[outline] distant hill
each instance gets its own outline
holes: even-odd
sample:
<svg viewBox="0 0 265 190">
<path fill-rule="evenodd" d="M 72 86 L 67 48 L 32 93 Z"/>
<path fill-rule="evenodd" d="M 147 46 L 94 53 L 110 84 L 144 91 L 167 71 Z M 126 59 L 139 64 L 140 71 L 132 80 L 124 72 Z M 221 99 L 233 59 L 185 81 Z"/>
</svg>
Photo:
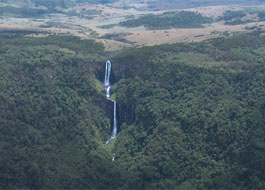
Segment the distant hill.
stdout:
<svg viewBox="0 0 265 190">
<path fill-rule="evenodd" d="M 205 17 L 200 14 L 195 13 L 186 11 L 175 12 L 171 11 L 173 12 L 167 12 L 160 15 L 146 15 L 141 17 L 137 19 L 134 19 L 121 22 L 119 25 L 127 27 L 134 27 L 143 26 L 147 28 L 148 29 L 160 29 L 181 28 L 202 28 L 203 26 L 202 24 L 213 22 L 211 18 Z"/>
<path fill-rule="evenodd" d="M 0 3 L 11 3 L 20 5 L 27 4 L 38 6 L 42 6 L 52 9 L 56 7 L 66 8 L 68 7 L 75 6 L 81 4 L 102 4 L 111 3 L 116 1 L 118 0 L 0 0 Z"/>
<path fill-rule="evenodd" d="M 207 6 L 222 5 L 241 4 L 246 4 L 250 5 L 264 3 L 265 1 L 265 0 L 191 0 L 187 1 L 181 0 L 156 0 L 148 2 L 148 9 L 153 10 L 159 10 L 176 9 L 191 8 L 196 7 Z"/>
<path fill-rule="evenodd" d="M 196 7 L 205 6 L 224 5 L 239 4 L 246 4 L 250 5 L 264 3 L 265 1 L 265 0 L 191 0 L 187 1 L 181 0 L 151 0 L 149 1 L 144 1 L 146 2 L 148 6 L 144 8 L 139 8 L 141 9 L 158 10 L 179 9 Z M 37 6 L 43 6 L 51 9 L 57 7 L 65 8 L 78 5 L 87 4 L 106 4 L 116 2 L 120 0 L 0 0 L 0 3 L 6 3 L 25 4 L 29 4 Z M 126 1 L 122 3 L 124 4 L 125 3 L 126 5 Z"/>
</svg>

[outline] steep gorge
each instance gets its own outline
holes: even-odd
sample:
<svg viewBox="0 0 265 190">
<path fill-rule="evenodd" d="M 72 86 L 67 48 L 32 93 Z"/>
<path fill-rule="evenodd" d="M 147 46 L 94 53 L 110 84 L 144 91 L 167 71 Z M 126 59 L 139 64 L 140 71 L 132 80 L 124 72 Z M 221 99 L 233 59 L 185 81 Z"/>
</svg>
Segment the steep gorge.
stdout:
<svg viewBox="0 0 265 190">
<path fill-rule="evenodd" d="M 113 122 L 111 136 L 106 142 L 104 146 L 107 146 L 110 142 L 116 138 L 117 134 L 117 115 L 116 113 L 117 109 L 117 105 L 116 101 L 110 98 L 111 85 L 110 84 L 111 67 L 111 63 L 108 59 L 106 62 L 105 71 L 105 78 L 103 86 L 106 93 L 106 97 L 109 101 L 113 102 Z"/>
<path fill-rule="evenodd" d="M 73 38 L 56 36 L 41 38 L 31 38 L 1 37 L 0 44 L 4 48 L 0 53 L 0 138 L 0 188 L 5 189 L 23 188 L 28 189 L 196 189 L 260 189 L 264 188 L 265 158 L 265 128 L 265 76 L 265 35 L 258 33 L 251 33 L 225 38 L 220 38 L 197 43 L 182 43 L 129 49 L 111 58 L 113 65 L 109 62 L 102 66 L 107 57 L 102 46 L 92 41 Z M 120 129 L 118 137 L 113 125 L 116 111 L 117 122 Z M 97 79 L 104 79 L 105 95 Z M 105 140 L 117 137 L 108 146 L 104 148 Z M 116 153 L 115 162 L 111 161 L 111 151 Z M 106 99 L 114 98 L 118 104 Z M 110 127 L 114 135 L 109 136 Z"/>
<path fill-rule="evenodd" d="M 264 165 L 264 148 L 260 149 L 260 144 L 265 145 L 261 134 L 265 134 L 264 124 L 265 86 L 264 75 L 265 77 L 264 36 L 259 33 L 252 33 L 233 37 L 210 40 L 198 43 L 184 43 L 131 49 L 123 52 L 113 58 L 113 70 L 116 81 L 116 99 L 119 103 L 118 108 L 119 121 L 121 129 L 113 149 L 117 156 L 115 163 L 119 165 L 135 179 L 129 188 L 150 189 L 172 188 L 189 189 L 261 189 L 265 185 L 263 173 L 265 168 L 256 166 Z"/>
</svg>

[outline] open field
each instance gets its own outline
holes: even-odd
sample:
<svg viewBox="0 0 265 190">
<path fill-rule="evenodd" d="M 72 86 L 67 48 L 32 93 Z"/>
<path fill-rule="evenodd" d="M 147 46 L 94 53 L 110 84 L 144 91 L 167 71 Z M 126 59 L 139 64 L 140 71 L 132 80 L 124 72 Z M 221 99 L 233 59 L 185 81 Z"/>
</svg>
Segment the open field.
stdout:
<svg viewBox="0 0 265 190">
<path fill-rule="evenodd" d="M 233 35 L 234 33 L 241 32 L 246 32 L 247 30 L 245 29 L 246 25 L 227 26 L 222 24 L 223 23 L 214 23 L 204 28 L 192 29 L 173 29 L 169 30 L 149 31 L 139 31 L 130 35 L 125 37 L 127 40 L 136 42 L 137 44 L 148 45 L 155 45 L 163 43 L 188 42 L 195 41 L 200 41 L 212 38 L 214 38 L 226 35 Z M 256 23 L 251 23 L 246 26 L 252 27 L 250 26 L 256 26 Z M 263 25 L 265 24 L 265 22 L 260 22 L 259 24 Z M 265 27 L 263 26 L 261 30 L 265 30 Z"/>
<path fill-rule="evenodd" d="M 157 44 L 190 41 L 200 41 L 211 38 L 232 35 L 237 32 L 243 32 L 259 28 L 259 30 L 264 30 L 264 21 L 255 21 L 255 15 L 249 15 L 241 19 L 243 20 L 252 19 L 253 22 L 235 25 L 225 25 L 223 21 L 204 24 L 204 28 L 175 29 L 159 30 L 148 30 L 143 26 L 131 28 L 118 26 L 119 23 L 126 20 L 134 18 L 138 18 L 143 15 L 152 14 L 163 14 L 170 10 L 153 11 L 147 8 L 149 1 L 142 1 L 139 3 L 131 3 L 127 1 L 119 1 L 115 3 L 103 5 L 102 4 L 92 5 L 82 5 L 66 9 L 57 13 L 46 14 L 38 18 L 32 17 L 14 17 L 6 15 L 4 16 L 0 16 L 0 29 L 11 29 L 24 30 L 47 31 L 47 35 L 52 34 L 75 35 L 85 39 L 95 39 L 103 43 L 107 50 L 114 51 L 135 45 L 152 45 Z M 221 6 L 212 6 L 183 9 L 169 9 L 172 11 L 181 11 L 179 10 L 194 12 L 215 19 L 221 16 L 227 11 L 236 11 L 244 9 L 249 6 L 244 5 L 240 6 L 236 5 L 230 6 L 219 5 Z M 113 36 L 125 33 L 127 35 L 121 35 L 121 38 L 108 38 L 104 39 L 104 36 Z M 45 34 L 33 34 L 30 36 L 42 36 Z M 263 4 L 258 7 L 265 10 Z M 0 4 L 0 6 L 6 6 L 6 4 Z"/>
</svg>

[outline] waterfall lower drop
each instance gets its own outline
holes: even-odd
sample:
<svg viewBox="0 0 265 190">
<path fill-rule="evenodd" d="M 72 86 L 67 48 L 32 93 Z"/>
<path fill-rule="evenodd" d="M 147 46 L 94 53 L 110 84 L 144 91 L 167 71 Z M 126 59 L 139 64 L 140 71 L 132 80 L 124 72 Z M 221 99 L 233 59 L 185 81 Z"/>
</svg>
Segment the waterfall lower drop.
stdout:
<svg viewBox="0 0 265 190">
<path fill-rule="evenodd" d="M 110 87 L 109 85 L 106 89 L 106 96 L 108 100 L 110 97 Z"/>
<path fill-rule="evenodd" d="M 114 103 L 114 111 L 113 118 L 114 116 L 113 121 L 113 128 L 112 132 L 111 137 L 114 138 L 117 136 L 117 125 L 116 110 L 116 106 L 117 104 L 115 100 Z"/>
<path fill-rule="evenodd" d="M 116 101 L 110 98 L 110 90 L 111 88 L 109 80 L 110 80 L 111 67 L 111 63 L 108 59 L 106 62 L 105 74 L 104 87 L 104 88 L 106 92 L 106 96 L 108 100 L 112 101 L 114 104 L 113 122 L 113 127 L 111 135 L 111 137 L 106 141 L 105 146 L 109 144 L 112 140 L 116 138 L 117 134 L 117 126 L 116 109 L 117 105 Z"/>
</svg>

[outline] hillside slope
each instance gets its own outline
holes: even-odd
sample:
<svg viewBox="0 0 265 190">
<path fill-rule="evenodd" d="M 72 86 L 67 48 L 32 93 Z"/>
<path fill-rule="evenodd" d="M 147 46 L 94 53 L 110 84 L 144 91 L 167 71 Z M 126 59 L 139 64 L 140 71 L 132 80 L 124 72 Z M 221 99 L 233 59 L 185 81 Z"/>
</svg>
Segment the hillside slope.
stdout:
<svg viewBox="0 0 265 190">
<path fill-rule="evenodd" d="M 177 189 L 262 189 L 265 185 L 265 140 L 265 36 L 261 33 L 250 33 L 232 37 L 215 39 L 197 43 L 182 43 L 129 49 L 113 57 L 111 78 L 112 98 L 117 101 L 119 134 L 105 149 L 104 142 L 109 138 L 112 109 L 108 104 L 99 81 L 104 75 L 104 63 L 107 57 L 102 44 L 69 36 L 51 36 L 43 38 L 30 38 L 1 34 L 0 39 L 0 189 Z M 116 154 L 115 161 L 112 161 L 112 153 Z"/>
<path fill-rule="evenodd" d="M 62 8 L 67 8 L 72 6 L 76 6 L 84 4 L 102 4 L 111 3 L 116 1 L 118 0 L 22 0 L 24 1 L 18 0 L 0 0 L 0 3 L 8 3 L 20 5 L 33 5 L 38 7 L 39 6 L 43 6 L 50 9 L 54 9 L 55 7 Z"/>
<path fill-rule="evenodd" d="M 117 140 L 114 147 L 117 157 L 116 162 L 134 176 L 135 182 L 129 185 L 130 188 L 149 189 L 158 189 L 163 188 L 176 189 L 261 189 L 265 187 L 264 179 L 265 165 L 265 143 L 264 139 L 265 131 L 265 36 L 258 33 L 247 34 L 228 38 L 222 38 L 196 43 L 188 43 L 139 48 L 132 49 L 117 56 L 114 60 L 114 72 L 117 83 L 116 90 L 116 99 L 119 104 L 119 113 L 121 125 Z"/>
<path fill-rule="evenodd" d="M 122 185 L 123 175 L 111 161 L 111 154 L 104 149 L 103 144 L 109 136 L 110 124 L 108 109 L 105 98 L 96 79 L 95 74 L 99 66 L 104 64 L 104 49 L 101 45 L 88 40 L 80 40 L 80 38 L 52 36 L 45 38 L 21 38 L 1 36 L 0 49 L 0 148 L 1 152 L 0 163 L 0 189 L 15 189 L 19 188 L 32 189 L 50 189 L 103 188 L 107 187 L 114 188 Z"/>
</svg>

